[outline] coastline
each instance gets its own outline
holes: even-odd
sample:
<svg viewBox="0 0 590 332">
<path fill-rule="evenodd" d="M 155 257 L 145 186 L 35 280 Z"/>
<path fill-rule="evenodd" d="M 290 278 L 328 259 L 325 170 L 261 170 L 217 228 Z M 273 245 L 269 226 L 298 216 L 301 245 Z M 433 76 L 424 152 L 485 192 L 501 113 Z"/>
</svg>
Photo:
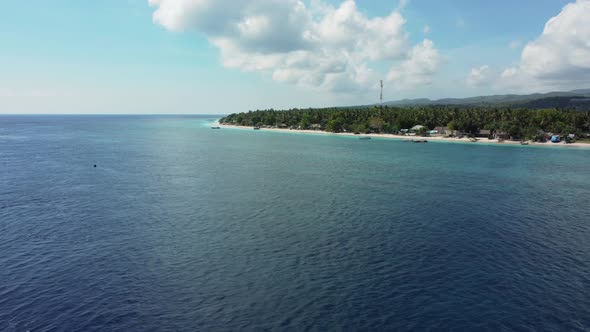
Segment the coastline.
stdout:
<svg viewBox="0 0 590 332">
<path fill-rule="evenodd" d="M 314 134 L 338 136 L 367 137 L 376 138 L 381 138 L 398 140 L 402 141 L 416 139 L 425 139 L 429 141 L 433 141 L 457 143 L 479 144 L 492 145 L 515 145 L 522 146 L 519 141 L 508 141 L 508 140 L 500 142 L 496 140 L 492 140 L 479 138 L 477 142 L 472 142 L 467 138 L 456 138 L 437 136 L 426 137 L 412 136 L 406 136 L 390 134 L 362 134 L 356 135 L 353 133 L 335 133 L 318 130 L 307 130 L 280 128 L 261 128 L 262 131 L 287 132 L 301 134 Z M 537 143 L 528 141 L 529 145 L 525 146 L 546 147 L 562 147 L 571 148 L 590 149 L 590 144 L 584 143 L 574 143 L 566 144 L 565 142 L 555 143 L 548 142 L 544 143 Z M 244 130 L 248 129 L 252 130 L 254 127 L 244 126 L 240 126 L 218 123 L 217 125 L 223 128 L 243 129 Z"/>
</svg>

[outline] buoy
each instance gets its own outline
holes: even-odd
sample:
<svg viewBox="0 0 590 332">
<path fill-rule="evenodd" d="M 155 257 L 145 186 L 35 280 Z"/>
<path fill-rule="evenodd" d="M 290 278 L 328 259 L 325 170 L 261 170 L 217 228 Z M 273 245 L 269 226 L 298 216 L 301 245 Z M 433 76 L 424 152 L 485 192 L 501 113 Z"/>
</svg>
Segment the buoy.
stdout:
<svg viewBox="0 0 590 332">
<path fill-rule="evenodd" d="M 94 168 L 98 167 L 96 166 L 98 165 L 94 164 Z"/>
</svg>

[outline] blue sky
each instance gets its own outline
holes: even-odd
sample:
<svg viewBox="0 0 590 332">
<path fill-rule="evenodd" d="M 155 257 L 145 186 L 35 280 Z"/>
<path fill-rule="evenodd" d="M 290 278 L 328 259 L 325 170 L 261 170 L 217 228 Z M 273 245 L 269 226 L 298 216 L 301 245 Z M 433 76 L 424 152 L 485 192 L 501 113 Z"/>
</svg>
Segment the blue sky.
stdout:
<svg viewBox="0 0 590 332">
<path fill-rule="evenodd" d="M 358 1 L 316 0 L 299 2 L 295 0 L 255 0 L 238 2 L 226 0 L 115 0 L 89 1 L 59 0 L 50 1 L 32 0 L 4 2 L 0 22 L 0 113 L 226 113 L 261 108 L 281 108 L 362 104 L 377 102 L 379 78 L 385 80 L 385 99 L 458 97 L 509 92 L 518 93 L 589 87 L 590 62 L 583 57 L 590 53 L 589 1 L 533 0 L 491 2 L 462 0 Z M 553 16 L 555 23 L 550 31 L 544 31 L 545 25 Z"/>
</svg>

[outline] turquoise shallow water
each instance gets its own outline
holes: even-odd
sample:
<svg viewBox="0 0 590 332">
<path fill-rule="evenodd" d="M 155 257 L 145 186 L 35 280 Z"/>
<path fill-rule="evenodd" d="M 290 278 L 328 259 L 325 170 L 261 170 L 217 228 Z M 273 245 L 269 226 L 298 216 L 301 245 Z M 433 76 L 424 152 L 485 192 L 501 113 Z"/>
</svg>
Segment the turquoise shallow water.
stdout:
<svg viewBox="0 0 590 332">
<path fill-rule="evenodd" d="M 381 139 L 362 141 L 356 138 L 208 128 L 213 116 L 0 116 L 0 330 L 17 331 L 304 330 L 590 330 L 590 150 L 437 143 L 417 144 Z"/>
</svg>

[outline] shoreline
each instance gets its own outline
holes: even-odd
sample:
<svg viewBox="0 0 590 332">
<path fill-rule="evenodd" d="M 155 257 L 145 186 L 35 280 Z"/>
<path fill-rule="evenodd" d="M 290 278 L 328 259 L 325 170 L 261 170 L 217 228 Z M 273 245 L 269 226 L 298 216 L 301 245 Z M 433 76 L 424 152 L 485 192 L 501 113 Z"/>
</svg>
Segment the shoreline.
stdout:
<svg viewBox="0 0 590 332">
<path fill-rule="evenodd" d="M 555 143 L 548 142 L 544 143 L 538 143 L 527 141 L 529 145 L 521 145 L 520 141 L 510 141 L 508 140 L 500 142 L 496 140 L 491 140 L 484 138 L 479 138 L 477 142 L 471 142 L 469 138 L 455 138 L 439 136 L 424 137 L 418 136 L 406 136 L 390 134 L 360 134 L 356 135 L 353 133 L 335 133 L 318 130 L 308 130 L 281 128 L 259 128 L 262 131 L 287 132 L 301 134 L 314 134 L 338 136 L 360 137 L 381 138 L 397 140 L 403 141 L 416 139 L 434 141 L 457 143 L 481 144 L 490 145 L 516 145 L 521 146 L 558 147 L 590 149 L 590 144 L 584 143 L 574 143 L 566 144 L 565 142 Z M 248 129 L 252 130 L 255 127 L 231 125 L 218 123 L 217 125 L 223 128 L 240 129 L 246 130 Z"/>
</svg>

